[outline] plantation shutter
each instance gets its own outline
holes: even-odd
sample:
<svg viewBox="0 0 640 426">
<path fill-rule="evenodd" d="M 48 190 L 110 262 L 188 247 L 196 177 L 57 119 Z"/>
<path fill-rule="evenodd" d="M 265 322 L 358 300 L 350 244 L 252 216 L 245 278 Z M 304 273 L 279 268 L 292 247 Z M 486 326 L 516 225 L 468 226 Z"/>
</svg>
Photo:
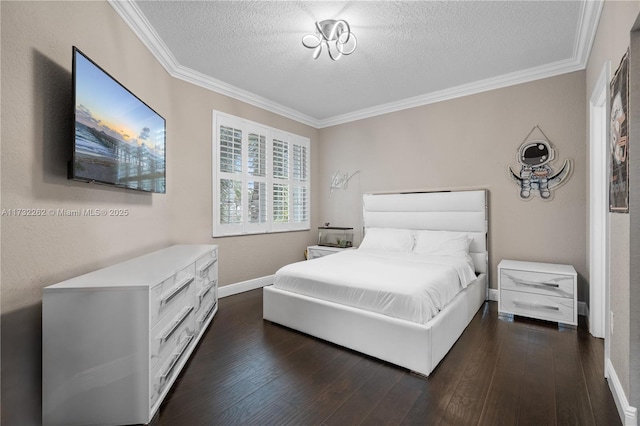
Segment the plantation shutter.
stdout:
<svg viewBox="0 0 640 426">
<path fill-rule="evenodd" d="M 293 148 L 293 197 L 292 201 L 293 207 L 293 211 L 292 220 L 297 223 L 309 223 L 309 209 L 308 184 L 309 178 L 308 174 L 309 164 L 308 165 L 309 154 L 307 146 L 294 143 Z"/>
<path fill-rule="evenodd" d="M 237 230 L 242 226 L 243 218 L 242 179 L 243 175 L 242 158 L 242 144 L 243 132 L 239 127 L 239 123 L 227 122 L 228 124 L 218 126 L 219 134 L 219 156 L 218 169 L 220 177 L 218 183 L 219 195 L 217 208 L 219 209 L 219 224 L 224 225 L 231 230 Z"/>
<path fill-rule="evenodd" d="M 215 131 L 214 152 L 213 236 L 236 235 L 270 232 L 280 232 L 309 229 L 310 217 L 310 148 L 309 139 L 281 131 L 230 115 L 214 112 Z"/>
</svg>

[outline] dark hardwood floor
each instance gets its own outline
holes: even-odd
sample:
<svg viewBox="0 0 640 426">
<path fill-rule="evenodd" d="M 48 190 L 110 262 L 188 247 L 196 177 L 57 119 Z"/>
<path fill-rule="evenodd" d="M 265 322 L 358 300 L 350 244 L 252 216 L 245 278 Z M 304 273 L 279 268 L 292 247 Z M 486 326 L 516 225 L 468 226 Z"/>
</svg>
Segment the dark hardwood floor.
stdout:
<svg viewBox="0 0 640 426">
<path fill-rule="evenodd" d="M 618 425 L 620 421 L 613 399 L 603 375 L 603 341 L 592 337 L 584 327 L 565 329 L 555 324 L 517 318 L 513 321 L 498 318 L 496 302 L 487 302 L 476 315 L 457 343 L 428 378 L 412 375 L 407 370 L 262 320 L 262 289 L 221 299 L 218 313 L 189 362 L 171 390 L 153 421 L 152 426 L 237 424 L 258 425 L 344 425 L 367 424 L 476 425 Z"/>
</svg>

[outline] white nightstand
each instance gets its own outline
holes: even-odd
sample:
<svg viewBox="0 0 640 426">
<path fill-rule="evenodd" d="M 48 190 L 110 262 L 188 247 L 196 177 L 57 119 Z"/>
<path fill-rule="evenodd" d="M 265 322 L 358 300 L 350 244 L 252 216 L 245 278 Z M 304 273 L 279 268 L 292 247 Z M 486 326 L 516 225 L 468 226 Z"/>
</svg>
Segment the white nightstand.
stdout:
<svg viewBox="0 0 640 426">
<path fill-rule="evenodd" d="M 311 260 L 317 258 L 337 253 L 341 251 L 353 249 L 351 246 L 346 248 L 327 246 L 314 245 L 307 247 L 307 260 Z"/>
<path fill-rule="evenodd" d="M 499 314 L 510 314 L 551 321 L 577 326 L 577 275 L 573 266 L 567 265 L 506 260 L 502 260 L 498 266 Z"/>
</svg>

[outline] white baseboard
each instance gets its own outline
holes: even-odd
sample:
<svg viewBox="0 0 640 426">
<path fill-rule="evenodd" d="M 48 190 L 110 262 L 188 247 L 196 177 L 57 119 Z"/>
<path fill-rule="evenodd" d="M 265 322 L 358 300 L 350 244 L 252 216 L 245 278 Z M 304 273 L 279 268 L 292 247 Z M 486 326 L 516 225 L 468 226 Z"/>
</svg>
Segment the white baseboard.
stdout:
<svg viewBox="0 0 640 426">
<path fill-rule="evenodd" d="M 488 300 L 497 302 L 498 300 L 498 290 L 496 289 L 491 289 L 491 288 L 489 289 Z"/>
<path fill-rule="evenodd" d="M 578 315 L 587 317 L 588 318 L 589 313 L 587 304 L 585 303 L 587 302 L 579 301 L 578 302 Z"/>
<path fill-rule="evenodd" d="M 578 315 L 582 316 L 586 316 L 588 319 L 588 307 L 585 302 L 578 302 Z M 488 300 L 493 301 L 498 301 L 498 290 L 496 289 L 491 289 L 490 287 L 488 296 Z"/>
<path fill-rule="evenodd" d="M 621 419 L 624 426 L 637 426 L 637 410 L 635 407 L 631 407 L 625 394 L 614 368 L 609 359 L 607 359 L 605 363 L 605 375 L 608 379 L 608 383 L 618 410 Z"/>
<path fill-rule="evenodd" d="M 267 285 L 273 284 L 274 279 L 274 275 L 271 275 L 241 282 L 233 284 L 223 286 L 218 288 L 218 297 L 221 298 L 248 291 L 263 287 Z"/>
</svg>

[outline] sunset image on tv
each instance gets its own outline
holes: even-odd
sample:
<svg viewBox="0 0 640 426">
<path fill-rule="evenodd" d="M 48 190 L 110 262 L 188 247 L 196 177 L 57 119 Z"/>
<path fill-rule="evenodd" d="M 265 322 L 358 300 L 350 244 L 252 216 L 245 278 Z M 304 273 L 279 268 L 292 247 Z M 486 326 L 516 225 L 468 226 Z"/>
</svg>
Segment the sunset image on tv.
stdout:
<svg viewBox="0 0 640 426">
<path fill-rule="evenodd" d="M 165 120 L 159 115 L 97 66 L 76 49 L 74 53 L 75 65 L 75 125 L 74 178 L 83 180 L 114 184 L 130 188 L 153 192 L 165 193 Z"/>
</svg>

